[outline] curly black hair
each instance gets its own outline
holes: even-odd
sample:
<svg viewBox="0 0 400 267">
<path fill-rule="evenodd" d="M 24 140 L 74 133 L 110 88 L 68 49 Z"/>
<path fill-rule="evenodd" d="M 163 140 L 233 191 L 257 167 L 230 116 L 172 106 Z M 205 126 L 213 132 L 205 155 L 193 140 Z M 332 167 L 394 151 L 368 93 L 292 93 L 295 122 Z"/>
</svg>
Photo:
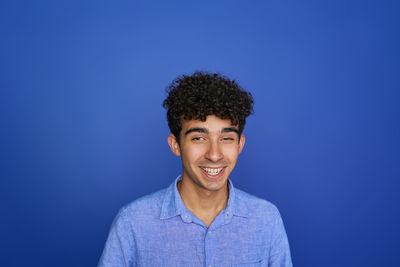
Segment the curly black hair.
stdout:
<svg viewBox="0 0 400 267">
<path fill-rule="evenodd" d="M 231 120 L 232 125 L 238 125 L 240 135 L 243 131 L 247 116 L 253 113 L 253 105 L 254 101 L 252 95 L 244 90 L 234 81 L 220 74 L 197 71 L 190 76 L 184 75 L 177 77 L 167 88 L 167 97 L 163 102 L 163 107 L 167 109 L 167 119 L 170 130 L 179 142 L 179 137 L 182 127 L 181 123 L 182 117 L 185 121 L 195 119 L 205 121 L 208 115 L 214 115 L 221 119 L 227 119 Z"/>
</svg>

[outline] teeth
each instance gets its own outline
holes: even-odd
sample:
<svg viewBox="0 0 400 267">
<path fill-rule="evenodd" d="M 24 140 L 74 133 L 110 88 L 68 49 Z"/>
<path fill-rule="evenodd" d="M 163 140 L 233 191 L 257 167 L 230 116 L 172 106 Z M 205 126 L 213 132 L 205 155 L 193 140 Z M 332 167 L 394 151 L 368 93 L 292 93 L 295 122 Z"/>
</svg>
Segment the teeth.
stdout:
<svg viewBox="0 0 400 267">
<path fill-rule="evenodd" d="M 215 175 L 219 174 L 222 170 L 224 168 L 211 169 L 213 168 L 201 168 L 204 170 L 209 174 L 211 175 Z"/>
</svg>

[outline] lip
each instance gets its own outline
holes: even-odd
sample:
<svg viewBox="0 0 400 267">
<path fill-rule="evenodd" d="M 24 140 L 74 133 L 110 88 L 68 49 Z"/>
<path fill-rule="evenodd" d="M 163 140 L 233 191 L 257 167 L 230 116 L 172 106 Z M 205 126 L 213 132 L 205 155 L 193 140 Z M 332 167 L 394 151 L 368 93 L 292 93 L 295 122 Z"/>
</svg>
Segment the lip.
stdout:
<svg viewBox="0 0 400 267">
<path fill-rule="evenodd" d="M 216 180 L 223 176 L 224 173 L 226 169 L 226 165 L 225 167 L 219 167 L 217 168 L 222 168 L 222 170 L 216 175 L 211 175 L 206 172 L 203 168 L 218 169 L 215 167 L 200 167 L 201 172 L 209 179 L 212 180 Z"/>
</svg>

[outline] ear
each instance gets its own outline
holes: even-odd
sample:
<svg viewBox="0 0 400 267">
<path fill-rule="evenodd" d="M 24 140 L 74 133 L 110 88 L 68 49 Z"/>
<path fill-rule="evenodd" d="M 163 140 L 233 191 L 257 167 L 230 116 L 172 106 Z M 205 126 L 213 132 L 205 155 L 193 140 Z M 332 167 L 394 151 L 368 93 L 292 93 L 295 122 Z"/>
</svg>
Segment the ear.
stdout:
<svg viewBox="0 0 400 267">
<path fill-rule="evenodd" d="M 244 134 L 241 134 L 239 142 L 239 155 L 243 149 L 245 142 L 245 138 Z"/>
<path fill-rule="evenodd" d="M 171 133 L 168 137 L 168 143 L 170 147 L 172 152 L 177 156 L 181 156 L 181 153 L 179 144 L 176 139 L 175 135 Z"/>
</svg>

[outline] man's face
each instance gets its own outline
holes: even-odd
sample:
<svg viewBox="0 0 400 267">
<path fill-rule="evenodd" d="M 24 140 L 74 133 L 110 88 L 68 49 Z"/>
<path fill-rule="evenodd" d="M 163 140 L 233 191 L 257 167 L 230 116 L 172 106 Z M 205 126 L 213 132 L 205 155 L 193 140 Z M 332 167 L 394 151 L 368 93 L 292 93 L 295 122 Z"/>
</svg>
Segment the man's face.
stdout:
<svg viewBox="0 0 400 267">
<path fill-rule="evenodd" d="M 238 126 L 232 126 L 230 120 L 223 120 L 211 114 L 204 122 L 199 120 L 182 120 L 182 129 L 180 135 L 180 144 L 178 144 L 175 137 L 171 134 L 168 138 L 169 144 L 174 154 L 181 157 L 183 165 L 183 179 L 186 179 L 198 189 L 210 191 L 218 191 L 226 188 L 227 180 L 235 165 L 239 154 L 242 150 L 245 140 L 244 135 L 242 135 L 239 141 L 238 130 Z"/>
</svg>

